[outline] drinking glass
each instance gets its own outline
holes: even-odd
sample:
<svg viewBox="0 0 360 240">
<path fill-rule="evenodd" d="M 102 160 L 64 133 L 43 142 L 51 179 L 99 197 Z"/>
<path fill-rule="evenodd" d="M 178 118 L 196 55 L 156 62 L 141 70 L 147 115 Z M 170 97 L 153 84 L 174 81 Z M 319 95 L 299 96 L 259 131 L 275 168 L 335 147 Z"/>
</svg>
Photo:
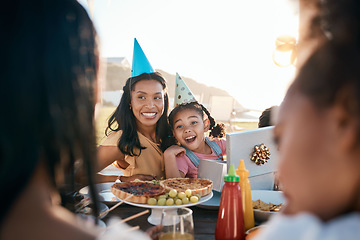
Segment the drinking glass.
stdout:
<svg viewBox="0 0 360 240">
<path fill-rule="evenodd" d="M 163 226 L 160 236 L 159 240 L 194 240 L 194 235 L 193 231 L 194 231 L 192 214 L 192 210 L 188 208 L 179 208 L 169 211 L 163 211 L 162 214 L 161 223 Z"/>
</svg>

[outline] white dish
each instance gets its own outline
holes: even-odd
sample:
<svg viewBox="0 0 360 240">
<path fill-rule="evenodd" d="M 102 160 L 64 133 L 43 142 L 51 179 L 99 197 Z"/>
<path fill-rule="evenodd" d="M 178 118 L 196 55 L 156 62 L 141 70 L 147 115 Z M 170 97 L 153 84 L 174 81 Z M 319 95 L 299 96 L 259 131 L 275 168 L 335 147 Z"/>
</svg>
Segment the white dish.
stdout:
<svg viewBox="0 0 360 240">
<path fill-rule="evenodd" d="M 126 201 L 124 202 L 126 203 L 130 205 L 131 205 L 139 207 L 147 208 L 158 209 L 174 209 L 178 208 L 189 207 L 197 205 L 207 201 L 212 198 L 213 194 L 214 193 L 211 193 L 205 196 L 201 197 L 200 201 L 199 201 L 195 203 L 190 203 L 182 205 L 163 206 L 154 205 L 144 204 L 134 203 Z"/>
<path fill-rule="evenodd" d="M 83 220 L 86 226 L 87 224 L 87 227 L 92 228 L 94 227 L 95 223 L 96 220 L 94 216 L 90 215 L 82 214 L 81 213 L 77 214 L 78 217 L 82 219 L 82 222 Z M 106 229 L 106 224 L 101 220 L 97 219 L 98 222 L 97 225 L 99 228 Z"/>
<path fill-rule="evenodd" d="M 195 203 L 191 203 L 182 205 L 164 206 L 153 205 L 143 204 L 134 203 L 126 201 L 124 202 L 126 203 L 130 205 L 131 205 L 144 208 L 151 208 L 151 214 L 148 218 L 148 222 L 151 224 L 156 225 L 160 224 L 161 222 L 162 211 L 176 211 L 177 208 L 181 208 L 194 206 L 200 204 L 201 204 L 209 200 L 213 197 L 213 193 L 211 191 L 211 193 L 207 195 L 202 197 L 199 202 Z M 167 225 L 169 223 L 163 222 L 163 225 Z"/>
<path fill-rule="evenodd" d="M 117 197 L 113 195 L 110 189 L 114 182 L 106 182 L 108 183 L 103 183 L 95 184 L 96 191 L 98 192 L 99 198 L 100 201 L 105 203 L 108 204 L 115 204 L 121 200 L 117 198 Z M 89 188 L 88 186 L 84 187 L 85 188 L 80 189 L 79 193 L 83 194 L 89 197 L 90 197 Z"/>
<path fill-rule="evenodd" d="M 99 210 L 98 208 L 99 214 L 100 214 L 108 210 L 109 209 L 108 206 L 103 203 L 99 202 L 98 204 Z M 92 216 L 92 214 L 90 211 L 88 214 L 82 211 L 80 211 L 76 213 L 80 215 Z M 92 203 L 86 207 L 90 207 L 92 212 L 93 208 L 90 206 L 94 204 Z M 105 217 L 108 213 L 106 212 L 105 214 L 101 216 L 101 219 Z"/>
<path fill-rule="evenodd" d="M 110 165 L 103 169 L 99 172 L 97 173 L 99 174 L 107 176 L 122 176 L 124 175 L 122 171 L 122 170 L 119 169 L 114 166 L 115 165 L 110 164 Z"/>
<path fill-rule="evenodd" d="M 280 203 L 284 204 L 285 203 L 285 199 L 282 191 L 261 190 L 252 190 L 251 192 L 252 196 L 252 200 L 255 201 L 259 199 L 264 202 L 267 203 L 280 204 Z M 261 224 L 259 223 L 265 222 L 273 215 L 278 213 L 279 212 L 263 211 L 258 209 L 254 209 L 254 216 L 256 223 Z"/>
<path fill-rule="evenodd" d="M 102 203 L 99 203 L 99 214 L 100 214 L 108 210 L 109 208 L 106 204 Z M 108 213 L 107 211 L 104 215 L 102 215 L 100 219 L 104 218 Z"/>
</svg>

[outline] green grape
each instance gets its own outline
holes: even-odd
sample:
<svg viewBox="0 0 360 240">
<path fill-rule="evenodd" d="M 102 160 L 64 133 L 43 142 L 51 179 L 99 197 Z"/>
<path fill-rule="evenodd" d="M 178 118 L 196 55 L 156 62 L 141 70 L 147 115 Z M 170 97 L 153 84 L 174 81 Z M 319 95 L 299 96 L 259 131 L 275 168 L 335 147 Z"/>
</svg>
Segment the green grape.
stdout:
<svg viewBox="0 0 360 240">
<path fill-rule="evenodd" d="M 197 196 L 199 201 L 200 201 L 201 197 L 201 195 L 200 194 L 196 194 L 193 196 Z"/>
<path fill-rule="evenodd" d="M 150 198 L 147 200 L 147 204 L 152 205 L 156 205 L 157 203 L 157 199 L 153 198 Z"/>
<path fill-rule="evenodd" d="M 133 180 L 133 182 L 139 182 L 140 180 L 141 179 L 137 179 Z"/>
<path fill-rule="evenodd" d="M 175 189 L 171 189 L 169 193 L 169 196 L 172 197 L 172 198 L 177 196 L 177 191 Z"/>
<path fill-rule="evenodd" d="M 183 204 L 182 200 L 178 198 L 177 200 L 176 198 L 175 204 L 178 205 L 182 205 Z"/>
<path fill-rule="evenodd" d="M 190 202 L 195 203 L 199 201 L 199 198 L 196 196 L 191 196 L 190 198 Z"/>
<path fill-rule="evenodd" d="M 185 192 L 186 195 L 189 199 L 191 197 L 192 193 L 193 192 L 189 189 L 188 188 Z"/>
<path fill-rule="evenodd" d="M 171 206 L 174 205 L 174 199 L 170 198 L 166 200 L 166 204 L 167 206 Z"/>
<path fill-rule="evenodd" d="M 188 197 L 184 197 L 182 200 L 183 205 L 184 204 L 188 204 L 189 202 L 189 198 Z"/>
<path fill-rule="evenodd" d="M 182 199 L 185 197 L 186 197 L 186 196 L 185 192 L 179 192 L 178 195 L 179 198 Z"/>
<path fill-rule="evenodd" d="M 159 206 L 165 206 L 167 200 L 165 199 L 167 198 L 160 198 L 157 203 Z"/>
<path fill-rule="evenodd" d="M 158 196 L 158 199 L 164 198 L 165 200 L 167 197 L 167 195 L 163 194 L 165 195 L 162 195 Z"/>
<path fill-rule="evenodd" d="M 155 184 L 159 185 L 160 183 L 160 181 L 155 179 L 154 179 L 151 181 Z"/>
</svg>

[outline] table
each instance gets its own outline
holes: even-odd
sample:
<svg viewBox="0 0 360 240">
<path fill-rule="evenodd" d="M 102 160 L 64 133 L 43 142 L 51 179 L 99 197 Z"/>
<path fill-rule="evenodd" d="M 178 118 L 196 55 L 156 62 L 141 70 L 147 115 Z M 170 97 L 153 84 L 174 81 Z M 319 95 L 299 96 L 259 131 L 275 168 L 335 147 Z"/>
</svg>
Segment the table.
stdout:
<svg viewBox="0 0 360 240">
<path fill-rule="evenodd" d="M 208 209 L 204 209 L 196 206 L 188 207 L 193 210 L 194 232 L 195 240 L 210 240 L 215 239 L 215 232 L 218 210 Z M 144 211 L 145 209 L 143 208 L 132 206 L 124 203 L 109 213 L 103 220 L 106 223 L 109 218 L 117 216 L 123 219 L 131 216 L 137 213 Z M 147 219 L 151 212 L 127 222 L 131 226 L 139 226 L 141 230 L 145 231 L 149 228 L 154 226 L 152 224 L 148 223 Z"/>
</svg>

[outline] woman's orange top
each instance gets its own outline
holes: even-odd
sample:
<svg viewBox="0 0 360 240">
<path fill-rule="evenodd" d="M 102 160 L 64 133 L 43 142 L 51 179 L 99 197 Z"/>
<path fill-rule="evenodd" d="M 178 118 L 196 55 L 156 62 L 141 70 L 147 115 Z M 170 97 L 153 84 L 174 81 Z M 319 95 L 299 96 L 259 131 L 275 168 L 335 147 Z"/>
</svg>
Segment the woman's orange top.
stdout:
<svg viewBox="0 0 360 240">
<path fill-rule="evenodd" d="M 142 149 L 140 156 L 133 156 L 125 155 L 125 160 L 129 165 L 126 169 L 122 169 L 115 160 L 113 164 L 114 165 L 122 170 L 125 176 L 131 176 L 137 174 L 143 174 L 156 176 L 156 179 L 165 179 L 165 168 L 163 154 L 162 150 L 160 148 L 159 144 L 153 142 L 147 138 L 139 132 L 137 132 L 141 146 L 146 147 L 146 149 Z M 118 142 L 121 136 L 122 132 L 121 130 L 119 131 L 110 133 L 110 134 L 104 141 L 101 145 L 104 146 L 118 146 Z M 134 152 L 138 153 L 139 151 L 137 148 Z"/>
</svg>

